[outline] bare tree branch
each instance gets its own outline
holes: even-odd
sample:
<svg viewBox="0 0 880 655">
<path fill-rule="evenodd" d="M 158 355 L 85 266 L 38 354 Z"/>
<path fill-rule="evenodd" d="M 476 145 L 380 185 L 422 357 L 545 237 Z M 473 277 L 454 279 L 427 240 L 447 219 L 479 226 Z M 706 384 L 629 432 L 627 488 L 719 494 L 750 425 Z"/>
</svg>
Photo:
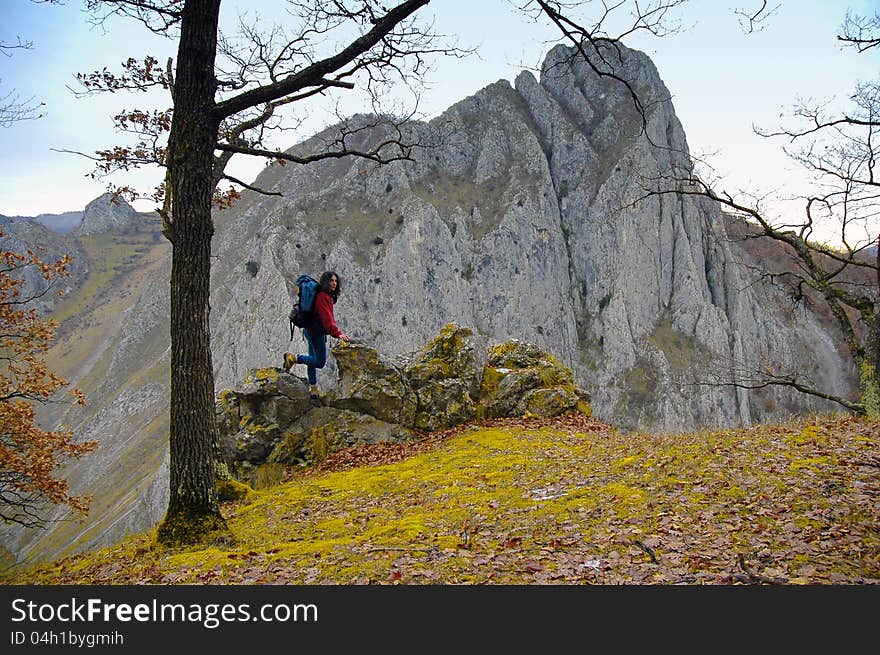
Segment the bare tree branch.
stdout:
<svg viewBox="0 0 880 655">
<path fill-rule="evenodd" d="M 95 18 L 95 24 L 103 25 L 112 16 L 116 15 L 132 18 L 142 23 L 146 28 L 155 33 L 165 35 L 178 26 L 182 18 L 186 0 L 86 0 L 86 6 Z"/>
<path fill-rule="evenodd" d="M 280 197 L 284 194 L 274 191 L 268 191 L 244 182 L 237 178 L 228 174 L 224 174 L 222 178 L 233 183 L 241 186 L 246 189 L 253 191 L 262 195 L 271 196 L 276 196 Z"/>
<path fill-rule="evenodd" d="M 40 119 L 44 114 L 39 112 L 40 107 L 45 107 L 45 103 L 37 101 L 34 96 L 27 98 L 22 98 L 19 93 L 13 89 L 0 96 L 0 128 L 7 128 L 20 121 Z M 33 42 L 21 40 L 21 37 L 16 37 L 16 41 L 12 44 L 0 40 L 0 54 L 11 57 L 14 50 L 29 50 L 33 48 Z"/>
<path fill-rule="evenodd" d="M 772 16 L 782 6 L 778 4 L 769 10 L 766 0 L 763 0 L 760 8 L 755 11 L 748 11 L 741 9 L 734 10 L 734 14 L 738 15 L 741 28 L 745 34 L 750 34 L 755 33 L 763 30 L 767 26 L 763 23 Z"/>
<path fill-rule="evenodd" d="M 842 33 L 838 35 L 837 39 L 847 45 L 855 47 L 860 53 L 880 45 L 880 14 L 875 12 L 873 16 L 859 16 L 848 10 L 843 24 L 841 28 Z"/>
<path fill-rule="evenodd" d="M 863 403 L 857 402 L 829 393 L 799 379 L 797 374 L 786 375 L 773 373 L 769 371 L 762 372 L 758 371 L 740 371 L 738 379 L 731 381 L 716 380 L 698 383 L 708 386 L 726 386 L 750 390 L 756 390 L 776 386 L 793 388 L 801 393 L 831 401 L 840 405 L 860 415 L 866 415 L 866 408 Z"/>
<path fill-rule="evenodd" d="M 277 82 L 250 90 L 217 104 L 215 110 L 215 115 L 221 118 L 230 116 L 250 107 L 267 103 L 315 87 L 325 88 L 329 86 L 327 77 L 340 71 L 340 69 L 368 51 L 390 33 L 407 17 L 429 2 L 429 0 L 409 0 L 394 8 L 376 22 L 371 30 L 335 55 L 317 62 Z M 333 82 L 342 82 L 337 79 Z"/>
</svg>

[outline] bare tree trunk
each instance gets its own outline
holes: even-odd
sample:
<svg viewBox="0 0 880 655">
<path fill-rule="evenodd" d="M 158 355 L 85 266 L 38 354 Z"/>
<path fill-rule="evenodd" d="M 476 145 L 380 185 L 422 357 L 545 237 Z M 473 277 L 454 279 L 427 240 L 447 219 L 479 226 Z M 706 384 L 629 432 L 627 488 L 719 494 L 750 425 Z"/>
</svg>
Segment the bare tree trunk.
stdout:
<svg viewBox="0 0 880 655">
<path fill-rule="evenodd" d="M 866 319 L 868 330 L 868 334 L 865 341 L 865 358 L 859 363 L 860 367 L 861 399 L 865 409 L 865 413 L 868 418 L 876 420 L 880 418 L 880 317 L 875 310 L 872 315 Z"/>
<path fill-rule="evenodd" d="M 159 541 L 173 544 L 196 543 L 209 534 L 227 529 L 219 508 L 215 482 L 214 448 L 216 439 L 214 416 L 214 387 L 209 330 L 210 254 L 213 226 L 211 214 L 213 190 L 212 164 L 219 122 L 213 115 L 216 86 L 214 70 L 220 0 L 187 0 L 182 21 L 174 89 L 175 110 L 169 140 L 170 189 L 172 204 L 170 237 L 173 245 L 171 281 L 170 497 L 166 516 L 159 529 Z"/>
<path fill-rule="evenodd" d="M 880 419 L 880 306 L 874 304 L 871 308 L 871 315 L 867 319 L 868 333 L 866 341 L 866 353 L 869 366 L 863 366 L 860 372 L 862 376 L 862 395 L 868 417 L 874 419 Z M 876 247 L 875 262 L 876 284 L 875 288 L 880 293 L 880 234 L 874 243 Z M 876 299 L 879 304 L 880 299 Z"/>
</svg>

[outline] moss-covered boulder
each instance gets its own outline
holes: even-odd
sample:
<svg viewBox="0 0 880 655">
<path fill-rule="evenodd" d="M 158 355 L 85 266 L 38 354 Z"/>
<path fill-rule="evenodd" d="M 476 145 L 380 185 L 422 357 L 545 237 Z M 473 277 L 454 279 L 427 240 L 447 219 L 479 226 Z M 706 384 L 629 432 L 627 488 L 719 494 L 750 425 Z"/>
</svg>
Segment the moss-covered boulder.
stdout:
<svg viewBox="0 0 880 655">
<path fill-rule="evenodd" d="M 227 462 L 246 461 L 256 463 L 265 461 L 277 442 L 281 440 L 287 427 L 313 408 L 306 385 L 302 381 L 278 368 L 250 369 L 240 386 L 223 390 L 218 394 L 215 408 L 221 453 Z"/>
<path fill-rule="evenodd" d="M 412 425 L 415 407 L 415 399 L 400 368 L 382 359 L 376 349 L 362 344 L 352 343 L 342 343 L 332 350 L 337 364 L 339 378 L 337 386 L 327 393 L 325 399 L 326 404 L 338 408 L 369 415 L 382 421 L 404 425 Z"/>
<path fill-rule="evenodd" d="M 416 404 L 412 427 L 423 430 L 435 430 L 454 426 L 475 419 L 477 415 L 477 403 L 482 375 L 482 363 L 479 358 L 472 329 L 449 323 L 417 353 L 405 370 L 405 377 L 415 396 Z"/>
<path fill-rule="evenodd" d="M 339 383 L 314 404 L 303 381 L 276 368 L 251 369 L 240 386 L 219 392 L 216 407 L 222 454 L 232 476 L 256 489 L 279 482 L 286 466 L 316 464 L 335 451 L 356 444 L 384 441 L 395 442 L 417 438 L 417 431 L 431 431 L 451 427 L 480 418 L 513 417 L 528 415 L 553 416 L 576 410 L 589 413 L 589 397 L 575 386 L 571 370 L 561 365 L 553 356 L 535 345 L 512 340 L 483 350 L 476 345 L 477 339 L 471 329 L 450 322 L 420 350 L 393 364 L 383 359 L 377 350 L 361 344 L 340 344 L 333 351 L 339 373 Z"/>
<path fill-rule="evenodd" d="M 487 362 L 483 372 L 479 396 L 481 413 L 485 418 L 522 416 L 528 414 L 543 416 L 554 416 L 575 410 L 589 413 L 589 396 L 575 385 L 571 370 L 563 366 L 551 355 L 536 345 L 522 342 L 514 339 L 491 347 L 488 352 Z"/>
<path fill-rule="evenodd" d="M 216 486 L 219 501 L 225 501 L 246 502 L 255 496 L 253 490 L 250 486 L 230 477 L 230 478 L 218 480 Z"/>
<path fill-rule="evenodd" d="M 268 459 L 272 462 L 287 464 L 312 464 L 322 461 L 329 454 L 345 447 L 361 443 L 398 442 L 416 438 L 416 433 L 398 424 L 389 423 L 368 415 L 331 407 L 318 407 L 288 428 L 282 440 L 276 445 Z"/>
</svg>

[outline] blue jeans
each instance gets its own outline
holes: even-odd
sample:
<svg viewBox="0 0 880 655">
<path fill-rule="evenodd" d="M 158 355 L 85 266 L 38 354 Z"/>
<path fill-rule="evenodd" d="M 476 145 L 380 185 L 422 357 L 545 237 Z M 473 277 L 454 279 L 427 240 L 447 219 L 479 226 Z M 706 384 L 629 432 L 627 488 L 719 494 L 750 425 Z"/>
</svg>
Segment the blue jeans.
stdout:
<svg viewBox="0 0 880 655">
<path fill-rule="evenodd" d="M 326 338 L 326 334 L 314 334 L 308 330 L 303 330 L 304 335 L 308 345 L 308 355 L 297 355 L 296 362 L 307 365 L 307 377 L 310 385 L 315 385 L 317 380 L 316 374 L 316 370 L 325 366 L 327 357 Z"/>
</svg>

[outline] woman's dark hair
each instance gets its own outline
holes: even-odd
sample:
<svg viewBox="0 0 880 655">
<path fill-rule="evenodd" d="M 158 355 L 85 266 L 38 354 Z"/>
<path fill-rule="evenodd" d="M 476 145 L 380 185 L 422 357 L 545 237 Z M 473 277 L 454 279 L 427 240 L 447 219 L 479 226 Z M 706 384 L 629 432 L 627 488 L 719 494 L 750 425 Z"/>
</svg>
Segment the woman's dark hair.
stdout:
<svg viewBox="0 0 880 655">
<path fill-rule="evenodd" d="M 341 291 L 341 285 L 342 281 L 339 275 L 333 271 L 325 271 L 320 277 L 319 283 L 322 290 L 332 297 L 335 303 Z M 337 280 L 337 285 L 335 290 L 331 291 L 329 287 L 331 279 L 335 276 Z"/>
</svg>

